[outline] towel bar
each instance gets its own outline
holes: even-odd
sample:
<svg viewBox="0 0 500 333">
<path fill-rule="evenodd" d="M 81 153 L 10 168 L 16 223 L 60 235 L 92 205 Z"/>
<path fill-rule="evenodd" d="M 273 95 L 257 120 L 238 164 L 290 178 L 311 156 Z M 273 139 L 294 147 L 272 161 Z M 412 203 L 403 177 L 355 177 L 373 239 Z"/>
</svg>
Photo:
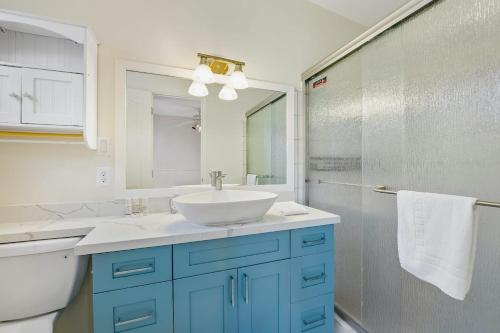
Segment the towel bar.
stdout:
<svg viewBox="0 0 500 333">
<path fill-rule="evenodd" d="M 373 191 L 380 193 L 387 194 L 396 195 L 398 191 L 392 191 L 387 189 L 387 187 L 383 185 L 379 185 L 374 187 L 372 185 L 356 184 L 357 183 L 338 182 L 332 181 L 322 180 L 321 179 L 316 182 L 319 184 L 328 184 L 345 186 L 364 187 L 369 187 L 373 188 Z M 494 202 L 479 200 L 477 200 L 475 205 L 489 207 L 500 208 L 500 202 Z"/>
<path fill-rule="evenodd" d="M 492 202 L 488 201 L 478 200 L 477 202 L 476 200 L 476 205 L 481 206 L 492 207 L 496 208 L 500 208 L 500 203 L 496 202 Z M 373 188 L 373 192 L 374 191 L 379 193 L 396 195 L 398 193 L 395 191 L 390 191 L 389 189 L 388 191 L 386 186 L 377 186 Z"/>
</svg>

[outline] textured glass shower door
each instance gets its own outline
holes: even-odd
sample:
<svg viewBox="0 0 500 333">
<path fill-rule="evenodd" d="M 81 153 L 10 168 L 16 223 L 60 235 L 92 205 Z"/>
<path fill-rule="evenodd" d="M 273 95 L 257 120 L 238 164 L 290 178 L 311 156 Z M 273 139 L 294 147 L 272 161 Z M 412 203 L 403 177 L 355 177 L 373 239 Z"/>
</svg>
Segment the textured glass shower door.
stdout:
<svg viewBox="0 0 500 333">
<path fill-rule="evenodd" d="M 271 184 L 286 184 L 286 98 L 282 96 L 254 113 L 248 116 L 246 120 L 246 143 L 247 155 L 246 159 L 247 167 L 247 173 L 257 175 L 258 185 Z"/>
<path fill-rule="evenodd" d="M 307 82 L 308 106 L 308 196 L 310 205 L 337 213 L 342 216 L 342 224 L 336 227 L 337 255 L 336 305 L 358 320 L 368 331 L 384 333 L 397 332 L 500 332 L 500 209 L 479 207 L 479 229 L 477 254 L 471 290 L 464 302 L 453 300 L 434 287 L 417 279 L 399 267 L 396 238 L 397 222 L 395 197 L 372 192 L 373 185 L 386 185 L 392 188 L 470 196 L 500 202 L 500 1 L 484 0 L 444 0 L 436 2 L 386 32 Z"/>
</svg>

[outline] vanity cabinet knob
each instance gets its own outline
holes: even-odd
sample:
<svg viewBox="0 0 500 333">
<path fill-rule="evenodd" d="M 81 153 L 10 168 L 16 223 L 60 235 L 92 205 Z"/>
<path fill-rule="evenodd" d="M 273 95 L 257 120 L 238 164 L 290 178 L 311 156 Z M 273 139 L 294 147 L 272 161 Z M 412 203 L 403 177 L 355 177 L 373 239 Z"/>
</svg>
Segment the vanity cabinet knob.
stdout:
<svg viewBox="0 0 500 333">
<path fill-rule="evenodd" d="M 9 96 L 18 100 L 21 100 L 21 96 L 19 94 L 12 92 L 13 93 L 9 94 Z"/>
<path fill-rule="evenodd" d="M 26 93 L 24 93 L 22 94 L 23 98 L 26 98 L 30 100 L 34 101 L 35 99 L 33 95 Z"/>
</svg>

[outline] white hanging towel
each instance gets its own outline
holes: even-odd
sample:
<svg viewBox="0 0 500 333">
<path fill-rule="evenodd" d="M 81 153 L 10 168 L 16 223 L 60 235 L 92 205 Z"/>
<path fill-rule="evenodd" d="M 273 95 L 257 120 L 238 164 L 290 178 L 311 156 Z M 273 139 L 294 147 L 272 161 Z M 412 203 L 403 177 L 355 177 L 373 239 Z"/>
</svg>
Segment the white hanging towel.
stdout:
<svg viewBox="0 0 500 333">
<path fill-rule="evenodd" d="M 247 174 L 247 178 L 246 183 L 248 185 L 258 185 L 257 182 L 257 175 L 253 174 Z"/>
<path fill-rule="evenodd" d="M 399 191 L 397 195 L 398 217 L 398 246 L 399 258 L 402 268 L 419 278 L 436 286 L 449 296 L 462 301 L 469 290 L 471 282 L 476 249 L 477 229 L 477 221 L 475 210 L 476 198 L 463 197 L 430 193 Z"/>
</svg>

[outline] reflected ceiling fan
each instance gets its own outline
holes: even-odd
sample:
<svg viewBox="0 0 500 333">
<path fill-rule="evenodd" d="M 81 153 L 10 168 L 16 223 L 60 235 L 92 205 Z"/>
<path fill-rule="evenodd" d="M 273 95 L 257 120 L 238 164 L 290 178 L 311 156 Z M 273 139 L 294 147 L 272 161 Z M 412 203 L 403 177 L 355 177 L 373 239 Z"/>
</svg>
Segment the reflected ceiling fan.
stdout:
<svg viewBox="0 0 500 333">
<path fill-rule="evenodd" d="M 182 127 L 190 125 L 192 129 L 197 131 L 200 132 L 202 131 L 201 120 L 201 116 L 199 112 L 197 114 L 193 115 L 193 117 L 189 120 L 179 123 L 174 126 L 178 127 Z"/>
</svg>

